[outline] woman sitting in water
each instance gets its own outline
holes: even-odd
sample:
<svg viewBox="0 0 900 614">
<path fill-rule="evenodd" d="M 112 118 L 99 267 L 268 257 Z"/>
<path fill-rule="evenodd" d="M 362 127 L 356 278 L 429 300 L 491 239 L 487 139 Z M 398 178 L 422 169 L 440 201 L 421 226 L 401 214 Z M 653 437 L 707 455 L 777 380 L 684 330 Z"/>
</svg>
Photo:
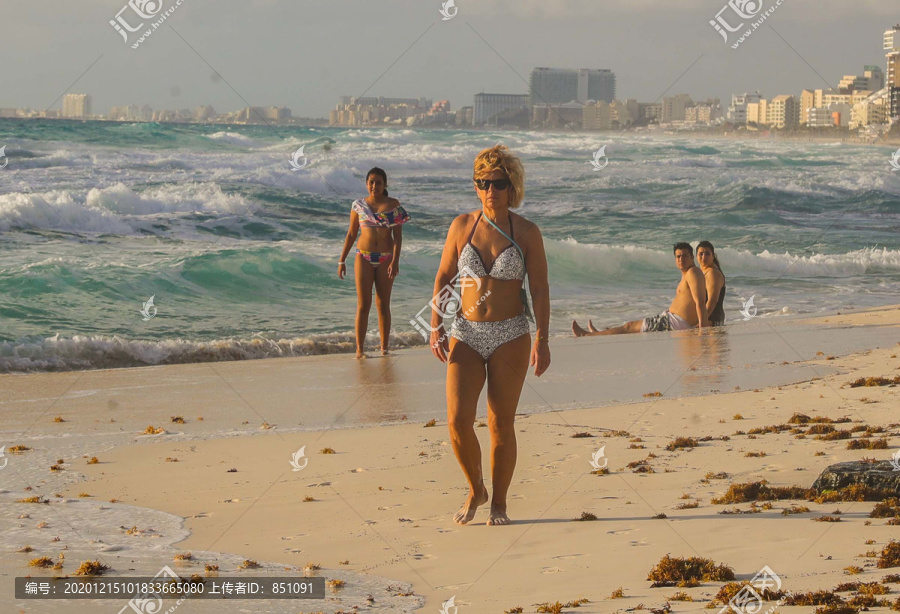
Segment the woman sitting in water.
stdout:
<svg viewBox="0 0 900 614">
<path fill-rule="evenodd" d="M 721 269 L 713 245 L 708 241 L 701 241 L 697 248 L 697 259 L 704 275 L 707 294 L 707 310 L 709 314 L 709 321 L 712 326 L 722 326 L 725 322 L 724 302 L 726 290 L 725 277 Z"/>
<path fill-rule="evenodd" d="M 547 264 L 541 233 L 535 224 L 510 211 L 520 205 L 524 192 L 524 170 L 520 161 L 501 144 L 478 153 L 474 165 L 475 192 L 482 204 L 478 210 L 458 216 L 450 225 L 435 283 L 431 327 L 431 348 L 437 359 L 447 363 L 447 394 L 448 424 L 453 448 L 471 489 L 467 499 L 453 519 L 461 525 L 472 521 L 478 507 L 489 500 L 483 479 L 481 450 L 474 428 L 478 398 L 487 381 L 488 422 L 491 440 L 491 482 L 493 490 L 488 526 L 510 524 L 507 514 L 507 493 L 514 471 L 517 453 L 514 420 L 519 399 L 530 361 L 536 376 L 541 376 L 550 365 L 548 332 L 550 307 Z M 453 294 L 449 291 L 458 277 L 460 281 L 459 309 L 448 339 L 444 331 L 442 314 Z M 535 341 L 532 346 L 523 283 L 527 272 L 537 328 Z"/>
<path fill-rule="evenodd" d="M 374 283 L 379 324 L 382 356 L 388 354 L 391 323 L 390 300 L 394 278 L 399 274 L 399 265 L 402 240 L 402 224 L 411 219 L 397 199 L 388 197 L 386 172 L 376 166 L 367 173 L 366 182 L 369 195 L 352 202 L 349 225 L 338 267 L 338 276 L 343 279 L 346 272 L 345 260 L 362 228 L 355 258 L 355 277 L 357 293 L 357 311 L 355 324 L 356 338 L 356 358 L 366 358 L 364 347 L 372 298 L 372 288 Z"/>
</svg>

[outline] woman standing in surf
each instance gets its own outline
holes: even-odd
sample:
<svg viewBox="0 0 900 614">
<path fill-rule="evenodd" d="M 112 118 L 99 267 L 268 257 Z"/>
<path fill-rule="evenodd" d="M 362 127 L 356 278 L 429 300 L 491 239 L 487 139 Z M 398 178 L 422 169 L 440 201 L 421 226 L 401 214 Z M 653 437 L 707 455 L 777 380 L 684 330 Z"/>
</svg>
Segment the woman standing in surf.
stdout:
<svg viewBox="0 0 900 614">
<path fill-rule="evenodd" d="M 520 160 L 501 144 L 479 152 L 474 163 L 474 188 L 481 205 L 477 210 L 458 216 L 450 225 L 434 287 L 430 344 L 436 357 L 447 364 L 446 394 L 451 442 L 470 489 L 468 498 L 453 519 L 461 525 L 473 520 L 478 506 L 488 502 L 488 492 L 483 482 L 481 450 L 474 426 L 479 395 L 487 382 L 488 423 L 491 441 L 491 505 L 487 525 L 508 525 L 507 494 L 516 463 L 517 449 L 514 422 L 519 399 L 530 362 L 536 376 L 541 376 L 551 364 L 548 337 L 550 306 L 547 264 L 541 232 L 534 223 L 510 211 L 521 204 L 524 193 L 524 170 Z M 454 296 L 452 289 L 458 278 L 460 283 L 459 308 L 448 339 L 443 326 L 443 313 Z M 534 310 L 536 337 L 532 346 L 526 293 L 522 286 L 527 273 Z"/>
<path fill-rule="evenodd" d="M 355 324 L 356 358 L 367 358 L 364 349 L 372 298 L 373 284 L 375 289 L 382 355 L 388 355 L 391 324 L 390 300 L 393 281 L 399 273 L 400 254 L 402 241 L 402 225 L 411 218 L 396 199 L 388 197 L 386 172 L 375 166 L 366 175 L 368 197 L 358 199 L 352 203 L 348 230 L 338 266 L 338 277 L 343 280 L 346 273 L 346 257 L 359 236 L 354 263 L 357 298 L 357 310 Z"/>
</svg>

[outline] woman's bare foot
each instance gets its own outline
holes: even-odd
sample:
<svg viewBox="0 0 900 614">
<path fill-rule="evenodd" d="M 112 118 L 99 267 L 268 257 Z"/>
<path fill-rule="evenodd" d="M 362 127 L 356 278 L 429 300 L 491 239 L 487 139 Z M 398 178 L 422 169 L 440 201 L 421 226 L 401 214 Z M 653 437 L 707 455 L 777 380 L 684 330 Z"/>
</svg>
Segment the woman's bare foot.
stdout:
<svg viewBox="0 0 900 614">
<path fill-rule="evenodd" d="M 599 329 L 595 328 L 592 322 L 592 320 L 589 320 L 589 331 L 593 333 L 600 332 Z"/>
<path fill-rule="evenodd" d="M 381 355 L 384 356 L 389 356 L 390 354 L 389 349 L 387 348 L 382 348 L 381 351 Z"/>
<path fill-rule="evenodd" d="M 364 353 L 364 351 L 360 349 L 358 349 L 356 353 L 356 359 L 367 359 L 368 355 Z"/>
<path fill-rule="evenodd" d="M 510 524 L 510 520 L 506 513 L 506 506 L 500 506 L 496 504 L 492 504 L 487 525 L 493 526 Z"/>
<path fill-rule="evenodd" d="M 576 337 L 580 337 L 585 335 L 589 332 L 583 328 L 579 325 L 578 325 L 577 321 L 573 320 L 572 325 L 572 329 L 573 333 Z"/>
<path fill-rule="evenodd" d="M 461 524 L 466 524 L 474 518 L 477 507 L 487 502 L 489 497 L 486 488 L 482 485 L 480 493 L 470 493 L 465 502 L 458 512 L 454 514 L 453 518 L 456 523 Z"/>
</svg>

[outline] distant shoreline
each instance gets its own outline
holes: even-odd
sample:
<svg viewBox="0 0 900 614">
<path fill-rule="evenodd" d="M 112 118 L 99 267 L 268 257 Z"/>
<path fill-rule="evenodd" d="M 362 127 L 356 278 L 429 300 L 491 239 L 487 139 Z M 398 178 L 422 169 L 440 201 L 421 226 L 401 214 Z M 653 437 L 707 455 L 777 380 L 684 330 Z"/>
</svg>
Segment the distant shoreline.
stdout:
<svg viewBox="0 0 900 614">
<path fill-rule="evenodd" d="M 311 129 L 350 129 L 367 130 L 388 129 L 432 131 L 505 132 L 511 133 L 534 132 L 608 135 L 613 136 L 626 134 L 667 137 L 671 136 L 698 139 L 709 139 L 739 141 L 790 141 L 836 143 L 846 143 L 858 145 L 900 145 L 900 134 L 889 138 L 865 139 L 852 134 L 831 134 L 792 132 L 768 132 L 744 130 L 737 130 L 729 134 L 721 130 L 670 130 L 658 127 L 651 130 L 644 128 L 637 130 L 589 130 L 563 131 L 559 130 L 508 128 L 492 126 L 413 126 L 387 125 L 355 126 L 327 125 L 324 119 L 322 123 L 302 123 L 282 122 L 269 124 L 261 123 L 195 122 L 179 121 L 178 122 L 126 120 L 26 117 L 0 117 L 0 120 L 28 121 L 76 122 L 83 123 L 150 124 L 180 126 L 208 126 L 232 128 L 249 127 L 291 127 Z"/>
</svg>

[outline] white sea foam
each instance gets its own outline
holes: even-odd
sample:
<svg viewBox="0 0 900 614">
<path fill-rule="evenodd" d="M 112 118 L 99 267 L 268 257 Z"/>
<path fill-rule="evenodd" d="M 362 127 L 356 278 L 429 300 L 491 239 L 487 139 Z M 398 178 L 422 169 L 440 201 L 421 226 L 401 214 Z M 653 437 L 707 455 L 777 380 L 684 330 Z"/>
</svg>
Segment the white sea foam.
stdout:
<svg viewBox="0 0 900 614">
<path fill-rule="evenodd" d="M 264 144 L 259 141 L 235 132 L 220 131 L 209 135 L 205 135 L 205 137 L 211 140 L 240 147 L 249 148 L 253 148 L 262 147 Z"/>
<path fill-rule="evenodd" d="M 86 199 L 86 205 L 90 207 L 109 210 L 119 214 L 139 216 L 170 212 L 192 212 L 196 211 L 243 214 L 251 209 L 251 204 L 242 196 L 225 194 L 219 186 L 213 183 L 197 183 L 171 184 L 149 189 L 139 194 L 121 183 L 106 188 L 89 190 Z"/>
<path fill-rule="evenodd" d="M 78 232 L 120 234 L 134 234 L 144 225 L 140 217 L 167 213 L 188 213 L 197 211 L 226 214 L 244 214 L 252 210 L 252 204 L 240 195 L 226 194 L 214 183 L 197 183 L 189 182 L 163 185 L 138 193 L 121 182 L 105 188 L 93 188 L 85 192 L 52 190 L 40 193 L 13 193 L 0 195 L 0 230 L 7 231 L 13 228 L 39 229 Z"/>
<path fill-rule="evenodd" d="M 355 352 L 355 338 L 353 332 L 312 335 L 287 339 L 269 339 L 261 335 L 248 339 L 222 339 L 210 341 L 196 341 L 181 339 L 171 339 L 159 341 L 130 340 L 115 336 L 76 336 L 67 339 L 57 335 L 44 338 L 26 338 L 11 342 L 0 342 L 0 372 L 47 371 L 61 371 L 77 369 L 127 367 L 167 364 L 256 359 L 293 356 L 305 356 Z M 409 347 L 425 345 L 425 341 L 419 333 L 406 328 L 391 334 L 391 342 L 394 347 Z M 366 343 L 377 344 L 377 338 L 373 332 Z"/>
</svg>

